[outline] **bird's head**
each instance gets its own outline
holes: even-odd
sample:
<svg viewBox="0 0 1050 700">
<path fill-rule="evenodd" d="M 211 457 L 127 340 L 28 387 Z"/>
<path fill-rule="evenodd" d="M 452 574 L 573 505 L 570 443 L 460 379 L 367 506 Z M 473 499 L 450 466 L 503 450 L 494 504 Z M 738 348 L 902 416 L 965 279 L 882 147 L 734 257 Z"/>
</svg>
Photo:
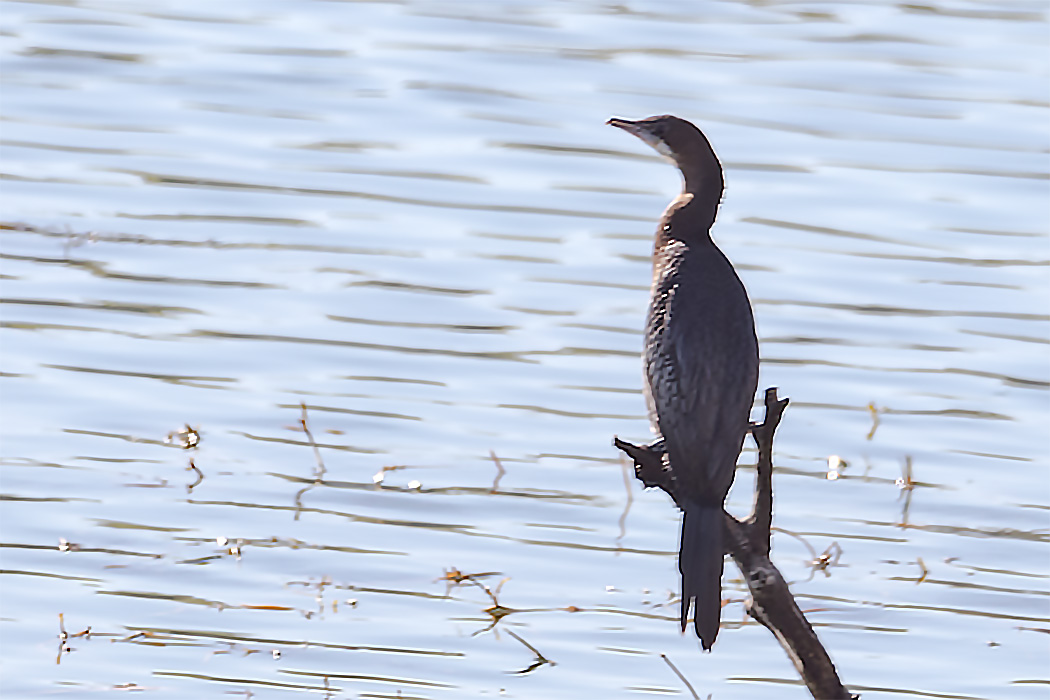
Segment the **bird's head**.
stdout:
<svg viewBox="0 0 1050 700">
<path fill-rule="evenodd" d="M 634 135 L 654 148 L 660 154 L 676 160 L 675 153 L 683 150 L 693 132 L 698 132 L 697 128 L 688 122 L 670 114 L 665 114 L 658 116 L 651 116 L 647 119 L 632 121 L 614 116 L 606 124 L 623 130 Z"/>
<path fill-rule="evenodd" d="M 607 123 L 634 135 L 652 147 L 662 155 L 674 161 L 685 176 L 687 189 L 704 186 L 721 194 L 722 182 L 722 169 L 704 133 L 690 122 L 672 115 L 661 115 L 635 121 L 613 117 Z"/>
</svg>

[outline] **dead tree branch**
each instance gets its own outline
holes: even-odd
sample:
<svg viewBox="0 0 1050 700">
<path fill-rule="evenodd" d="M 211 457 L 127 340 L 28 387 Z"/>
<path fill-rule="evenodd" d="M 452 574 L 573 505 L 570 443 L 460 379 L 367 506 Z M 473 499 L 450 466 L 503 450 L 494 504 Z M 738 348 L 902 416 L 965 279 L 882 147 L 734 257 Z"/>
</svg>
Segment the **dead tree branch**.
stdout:
<svg viewBox="0 0 1050 700">
<path fill-rule="evenodd" d="M 772 513 L 772 449 L 774 434 L 789 400 L 778 398 L 775 386 L 765 392 L 765 419 L 760 423 L 752 424 L 750 430 L 758 446 L 757 476 L 753 512 L 749 518 L 742 521 L 725 512 L 724 548 L 733 558 L 747 583 L 751 596 L 746 608 L 750 616 L 770 630 L 787 653 L 813 697 L 819 700 L 849 700 L 859 697 L 850 693 L 843 685 L 827 652 L 796 603 L 786 581 L 769 557 Z M 647 488 L 656 487 L 665 491 L 680 505 L 676 492 L 673 466 L 666 462 L 663 440 L 640 446 L 614 438 L 614 445 L 626 453 L 635 463 L 635 475 Z"/>
</svg>

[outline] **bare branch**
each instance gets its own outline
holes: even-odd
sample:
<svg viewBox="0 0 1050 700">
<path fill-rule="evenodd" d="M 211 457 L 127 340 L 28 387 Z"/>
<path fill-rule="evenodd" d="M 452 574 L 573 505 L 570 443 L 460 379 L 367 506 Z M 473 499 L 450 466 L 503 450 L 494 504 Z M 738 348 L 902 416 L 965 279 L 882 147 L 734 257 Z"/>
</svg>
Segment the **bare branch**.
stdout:
<svg viewBox="0 0 1050 700">
<path fill-rule="evenodd" d="M 788 404 L 788 399 L 777 399 L 777 388 L 773 387 L 765 391 L 765 420 L 752 428 L 752 435 L 758 447 L 756 490 L 752 517 L 748 521 L 752 547 L 755 551 L 768 556 L 770 549 L 770 529 L 772 517 L 772 452 L 773 438 L 784 410 Z"/>
<path fill-rule="evenodd" d="M 692 685 L 667 656 L 661 653 L 660 656 L 667 664 L 675 674 L 685 685 L 694 699 L 695 700 L 699 700 L 699 697 Z"/>
<path fill-rule="evenodd" d="M 765 396 L 765 417 L 761 423 L 752 424 L 749 429 L 758 446 L 756 489 L 753 514 L 744 522 L 724 512 L 724 549 L 734 558 L 752 595 L 746 609 L 752 617 L 769 629 L 788 655 L 813 697 L 822 700 L 852 700 L 856 698 L 843 685 L 829 656 L 796 603 L 784 578 L 769 558 L 773 495 L 772 490 L 772 450 L 774 434 L 789 400 L 778 398 L 776 387 L 767 389 Z M 673 466 L 668 463 L 662 440 L 642 447 L 614 438 L 614 445 L 627 454 L 635 463 L 635 475 L 647 487 L 657 487 L 668 493 L 677 504 Z"/>
</svg>

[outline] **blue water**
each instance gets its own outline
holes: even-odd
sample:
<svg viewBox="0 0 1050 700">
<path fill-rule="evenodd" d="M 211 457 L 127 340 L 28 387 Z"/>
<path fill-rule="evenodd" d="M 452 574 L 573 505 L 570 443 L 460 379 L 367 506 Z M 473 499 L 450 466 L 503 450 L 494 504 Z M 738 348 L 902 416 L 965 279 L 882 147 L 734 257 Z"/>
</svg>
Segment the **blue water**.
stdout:
<svg viewBox="0 0 1050 700">
<path fill-rule="evenodd" d="M 1048 22 L 1043 2 L 598 4 L 594 3 L 317 2 L 123 3 L 5 2 L 2 38 L 2 399 L 0 689 L 12 697 L 73 696 L 129 687 L 168 697 L 282 697 L 315 692 L 345 698 L 692 696 L 659 656 L 666 653 L 703 698 L 808 698 L 776 640 L 742 611 L 747 588 L 727 564 L 722 634 L 711 656 L 677 631 L 677 514 L 667 498 L 630 483 L 610 439 L 647 440 L 639 355 L 654 222 L 680 185 L 675 169 L 604 120 L 672 112 L 701 125 L 724 163 L 727 189 L 714 237 L 738 268 L 753 300 L 762 348 L 761 383 L 793 399 L 777 436 L 774 556 L 849 686 L 867 698 L 1046 698 L 1050 681 L 1050 487 L 1046 451 L 1050 412 Z M 747 515 L 754 455 L 749 444 L 728 508 Z M 200 431 L 200 448 L 184 451 L 164 438 L 188 425 Z M 843 553 L 824 573 L 807 563 L 836 542 Z M 459 586 L 439 580 L 450 570 L 493 574 Z M 324 466 L 321 470 L 301 423 L 301 403 Z M 895 485 L 909 459 L 916 488 Z M 493 597 L 513 611 L 492 624 Z M 849 465 L 829 480 L 830 455 Z"/>
</svg>

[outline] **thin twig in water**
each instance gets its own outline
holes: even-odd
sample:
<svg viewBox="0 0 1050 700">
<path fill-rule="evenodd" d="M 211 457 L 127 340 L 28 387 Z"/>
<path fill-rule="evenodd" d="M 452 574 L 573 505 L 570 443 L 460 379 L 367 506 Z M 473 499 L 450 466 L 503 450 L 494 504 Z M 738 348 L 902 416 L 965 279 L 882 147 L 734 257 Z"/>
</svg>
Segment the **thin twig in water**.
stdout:
<svg viewBox="0 0 1050 700">
<path fill-rule="evenodd" d="M 806 582 L 811 581 L 818 570 L 822 572 L 829 578 L 828 567 L 837 566 L 843 551 L 837 541 L 833 541 L 824 552 L 818 555 L 814 547 L 801 535 L 779 527 L 771 527 L 772 530 L 791 536 L 801 542 L 809 551 L 811 558 L 807 563 L 810 569 L 810 575 Z"/>
<path fill-rule="evenodd" d="M 930 572 L 923 561 L 921 557 L 917 557 L 917 563 L 921 570 L 921 574 L 916 581 L 916 585 L 922 583 L 928 576 Z"/>
<path fill-rule="evenodd" d="M 626 519 L 633 503 L 633 493 L 630 469 L 625 457 L 621 453 L 620 460 L 621 468 L 627 496 L 625 507 L 619 519 L 619 534 L 616 540 L 617 544 L 621 543 L 626 533 Z"/>
<path fill-rule="evenodd" d="M 509 628 L 504 628 L 504 631 L 520 642 L 536 656 L 537 662 L 531 666 L 522 671 L 518 672 L 519 675 L 527 673 L 544 664 L 555 666 L 556 663 L 547 658 L 532 645 Z"/>
<path fill-rule="evenodd" d="M 915 488 L 916 483 L 913 477 L 913 468 L 911 455 L 905 456 L 905 462 L 902 467 L 902 477 L 896 480 L 895 483 L 902 492 L 902 494 Z"/>
<path fill-rule="evenodd" d="M 166 437 L 164 442 L 167 444 L 172 444 L 182 449 L 191 450 L 195 450 L 200 446 L 201 438 L 201 434 L 198 428 L 191 427 L 187 422 L 184 428 L 177 431 L 170 432 Z"/>
<path fill-rule="evenodd" d="M 318 468 L 315 478 L 319 480 L 325 475 L 326 471 L 318 446 L 308 426 L 307 419 L 307 408 L 306 404 L 301 402 L 301 415 L 300 422 L 303 430 L 309 441 L 314 453 Z"/>
<path fill-rule="evenodd" d="M 309 428 L 307 420 L 307 407 L 305 403 L 300 403 L 301 410 L 300 425 L 312 448 L 317 464 L 317 468 L 314 475 L 314 481 L 297 492 L 294 498 L 295 510 L 294 520 L 298 521 L 303 507 L 302 502 L 302 496 L 308 491 L 321 484 L 326 473 L 326 468 L 324 464 L 317 444 Z"/>
<path fill-rule="evenodd" d="M 490 450 L 490 457 L 494 463 L 498 471 L 489 494 L 497 493 L 500 481 L 506 472 L 499 459 L 493 450 Z"/>
<path fill-rule="evenodd" d="M 59 639 L 60 641 L 58 653 L 56 659 L 56 665 L 60 665 L 63 653 L 72 650 L 67 646 L 66 642 L 68 638 L 68 634 L 64 626 L 64 614 L 59 612 L 60 632 Z"/>
<path fill-rule="evenodd" d="M 880 423 L 879 418 L 879 409 L 875 403 L 871 402 L 867 407 L 872 419 L 872 425 L 870 430 L 866 437 L 868 441 L 872 440 Z"/>
<path fill-rule="evenodd" d="M 474 579 L 470 579 L 470 582 L 479 587 L 487 594 L 493 603 L 492 607 L 482 610 L 492 618 L 491 623 L 484 628 L 473 633 L 471 636 L 477 636 L 496 627 L 500 620 L 507 615 L 517 611 L 514 609 L 506 607 L 500 604 L 498 600 L 499 593 L 504 583 L 509 580 L 508 576 L 499 582 L 494 591 L 484 584 Z"/>
<path fill-rule="evenodd" d="M 56 665 L 60 665 L 63 654 L 74 650 L 67 644 L 68 640 L 76 638 L 90 638 L 91 634 L 91 628 L 90 626 L 79 632 L 71 634 L 66 631 L 64 624 L 64 613 L 59 613 L 60 632 L 59 639 L 59 650 L 56 659 Z"/>
<path fill-rule="evenodd" d="M 476 583 L 474 579 L 499 575 L 501 572 L 492 571 L 469 574 L 465 574 L 456 567 L 452 567 L 451 569 L 443 570 L 443 575 L 434 581 L 444 581 L 453 585 L 459 585 L 465 582 Z"/>
<path fill-rule="evenodd" d="M 832 566 L 837 566 L 842 554 L 842 548 L 834 540 L 823 553 L 809 562 L 811 568 L 810 581 L 817 571 L 824 573 L 825 577 L 830 577 L 830 573 L 826 570 Z"/>
<path fill-rule="evenodd" d="M 917 484 L 913 478 L 912 456 L 908 455 L 902 468 L 902 477 L 896 480 L 896 484 L 900 490 L 899 499 L 902 495 L 904 500 L 899 526 L 903 528 L 908 528 L 909 513 L 913 492 Z"/>
<path fill-rule="evenodd" d="M 200 469 L 196 466 L 192 457 L 189 461 L 189 465 L 186 470 L 192 470 L 196 472 L 197 476 L 197 480 L 191 484 L 187 485 L 187 491 L 190 492 L 204 480 L 204 476 Z"/>
<path fill-rule="evenodd" d="M 671 661 L 665 654 L 661 653 L 660 656 L 685 685 L 695 700 L 699 700 L 699 696 L 688 680 Z"/>
</svg>

